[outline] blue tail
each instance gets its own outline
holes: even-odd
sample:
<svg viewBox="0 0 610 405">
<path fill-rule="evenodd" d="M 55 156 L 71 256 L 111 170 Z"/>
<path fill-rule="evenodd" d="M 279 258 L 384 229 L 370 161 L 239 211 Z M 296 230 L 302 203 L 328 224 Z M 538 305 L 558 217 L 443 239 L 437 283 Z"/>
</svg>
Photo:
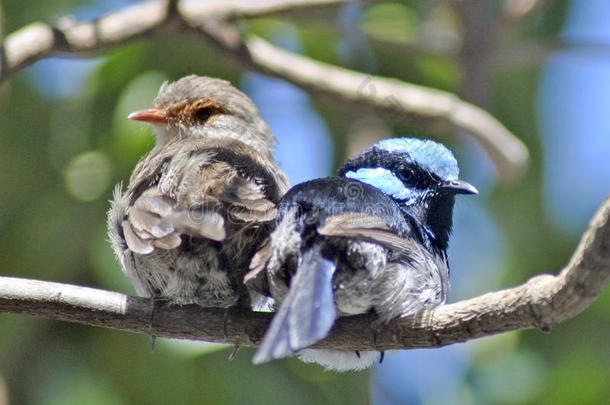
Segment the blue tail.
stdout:
<svg viewBox="0 0 610 405">
<path fill-rule="evenodd" d="M 252 361 L 257 364 L 292 355 L 296 352 L 326 337 L 336 318 L 336 311 L 333 298 L 332 279 L 335 268 L 335 263 L 322 257 L 318 246 L 303 254 L 295 276 L 292 280 L 288 294 L 276 313 Z"/>
</svg>

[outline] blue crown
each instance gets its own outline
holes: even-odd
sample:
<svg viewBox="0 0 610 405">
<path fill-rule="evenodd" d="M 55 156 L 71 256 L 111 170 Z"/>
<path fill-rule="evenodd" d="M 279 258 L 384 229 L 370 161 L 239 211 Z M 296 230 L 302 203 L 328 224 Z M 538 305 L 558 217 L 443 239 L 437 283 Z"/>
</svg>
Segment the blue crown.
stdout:
<svg viewBox="0 0 610 405">
<path fill-rule="evenodd" d="M 457 180 L 459 175 L 459 169 L 456 160 L 451 151 L 441 144 L 430 140 L 425 140 L 414 138 L 394 138 L 380 141 L 373 147 L 394 153 L 400 153 L 406 155 L 406 160 L 416 164 L 426 171 L 434 173 L 444 180 Z"/>
</svg>

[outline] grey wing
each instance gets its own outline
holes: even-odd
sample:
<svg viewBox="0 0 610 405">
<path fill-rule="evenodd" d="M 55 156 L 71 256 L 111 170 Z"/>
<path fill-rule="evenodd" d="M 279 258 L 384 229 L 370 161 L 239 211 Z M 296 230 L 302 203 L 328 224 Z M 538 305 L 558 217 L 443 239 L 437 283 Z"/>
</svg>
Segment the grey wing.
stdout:
<svg viewBox="0 0 610 405">
<path fill-rule="evenodd" d="M 409 255 L 416 247 L 411 239 L 403 238 L 392 231 L 381 217 L 369 214 L 348 212 L 343 214 L 327 217 L 324 222 L 317 230 L 319 234 L 327 236 L 348 237 L 358 237 L 378 243 L 388 248 L 393 251 L 398 252 L 404 255 Z"/>
<path fill-rule="evenodd" d="M 445 302 L 449 287 L 449 271 L 445 257 L 433 253 L 417 242 L 414 238 L 402 237 L 391 231 L 382 218 L 376 216 L 360 213 L 347 213 L 327 218 L 325 222 L 318 230 L 320 234 L 330 236 L 349 236 L 363 238 L 371 242 L 377 243 L 385 247 L 392 253 L 380 276 L 376 277 L 372 292 L 374 299 L 373 305 L 382 323 L 398 316 L 409 316 L 423 309 L 436 306 Z"/>
<path fill-rule="evenodd" d="M 122 223 L 123 232 L 126 243 L 130 250 L 137 254 L 146 255 L 152 253 L 156 248 L 168 250 L 178 247 L 182 241 L 181 235 L 185 235 L 218 241 L 222 241 L 226 236 L 223 216 L 218 212 L 203 206 L 186 207 L 177 205 L 172 199 L 164 195 L 156 188 L 150 188 L 137 198 L 132 206 L 128 207 L 126 216 Z"/>
<path fill-rule="evenodd" d="M 224 241 L 227 237 L 228 222 L 238 220 L 244 224 L 264 222 L 274 218 L 276 214 L 275 203 L 266 198 L 264 186 L 234 170 L 228 163 L 215 160 L 214 154 L 208 151 L 193 151 L 190 147 L 177 152 L 170 162 L 162 167 L 157 184 L 153 184 L 139 195 L 127 209 L 127 215 L 122 224 L 124 236 L 128 246 L 133 252 L 144 255 L 152 253 L 156 249 L 173 249 L 181 245 L 182 235 L 216 241 Z"/>
<path fill-rule="evenodd" d="M 210 155 L 205 153 L 192 157 L 179 150 L 170 160 L 159 165 L 154 177 L 158 181 L 150 182 L 151 176 L 140 176 L 141 181 L 130 184 L 129 194 L 133 196 L 122 225 L 125 240 L 130 250 L 141 255 L 151 254 L 155 249 L 171 250 L 181 245 L 182 240 L 181 235 L 210 239 L 216 241 L 222 241 L 226 236 L 224 218 L 214 207 L 215 201 L 207 196 L 203 182 L 207 179 L 198 178 L 201 170 L 196 166 L 209 163 Z"/>
<path fill-rule="evenodd" d="M 230 178 L 230 182 L 223 189 L 219 196 L 221 200 L 231 205 L 229 213 L 233 218 L 245 222 L 267 222 L 273 220 L 277 215 L 276 203 L 267 198 L 263 185 L 259 181 L 236 174 Z"/>
</svg>

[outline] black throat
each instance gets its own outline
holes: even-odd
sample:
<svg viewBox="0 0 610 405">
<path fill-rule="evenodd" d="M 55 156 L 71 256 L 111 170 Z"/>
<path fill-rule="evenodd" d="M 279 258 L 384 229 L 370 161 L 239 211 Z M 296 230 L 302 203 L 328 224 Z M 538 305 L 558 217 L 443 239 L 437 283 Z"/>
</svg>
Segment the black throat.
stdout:
<svg viewBox="0 0 610 405">
<path fill-rule="evenodd" d="M 416 226 L 420 231 L 423 243 L 439 253 L 445 254 L 452 228 L 452 219 L 455 196 L 452 194 L 441 194 L 443 195 L 428 196 L 414 204 L 409 205 L 396 201 L 400 206 L 406 220 Z"/>
</svg>

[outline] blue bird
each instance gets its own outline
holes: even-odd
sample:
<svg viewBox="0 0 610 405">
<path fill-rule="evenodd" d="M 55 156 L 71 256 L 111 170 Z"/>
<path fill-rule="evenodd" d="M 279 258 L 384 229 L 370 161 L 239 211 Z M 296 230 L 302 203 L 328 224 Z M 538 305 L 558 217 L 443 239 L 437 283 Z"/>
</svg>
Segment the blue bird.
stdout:
<svg viewBox="0 0 610 405">
<path fill-rule="evenodd" d="M 458 165 L 451 152 L 440 143 L 412 138 L 395 138 L 381 141 L 345 163 L 339 170 L 339 176 L 309 181 L 295 186 L 284 195 L 279 204 L 275 227 L 269 239 L 254 256 L 246 282 L 249 287 L 273 297 L 280 305 L 252 361 L 260 363 L 296 354 L 304 361 L 318 363 L 327 368 L 338 370 L 363 369 L 382 359 L 381 352 L 307 349 L 311 345 L 327 336 L 337 317 L 376 312 L 379 324 L 445 303 L 449 286 L 449 270 L 446 252 L 452 225 L 452 215 L 456 194 L 476 194 L 477 190 L 471 185 L 458 179 Z"/>
</svg>

